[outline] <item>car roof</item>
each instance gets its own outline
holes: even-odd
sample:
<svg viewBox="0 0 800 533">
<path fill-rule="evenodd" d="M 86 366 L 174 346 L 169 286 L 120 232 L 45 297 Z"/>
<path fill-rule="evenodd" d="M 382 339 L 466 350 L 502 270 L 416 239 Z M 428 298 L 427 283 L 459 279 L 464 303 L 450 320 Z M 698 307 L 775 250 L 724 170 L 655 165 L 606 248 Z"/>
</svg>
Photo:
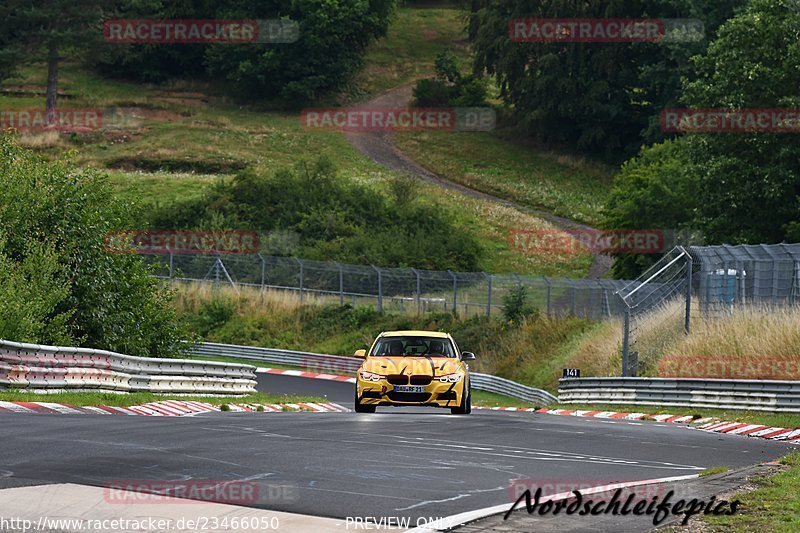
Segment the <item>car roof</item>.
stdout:
<svg viewBox="0 0 800 533">
<path fill-rule="evenodd" d="M 450 336 L 444 332 L 429 331 L 411 330 L 402 330 L 400 331 L 389 331 L 381 333 L 379 337 L 389 337 L 412 336 L 434 337 L 437 338 L 447 338 Z"/>
</svg>

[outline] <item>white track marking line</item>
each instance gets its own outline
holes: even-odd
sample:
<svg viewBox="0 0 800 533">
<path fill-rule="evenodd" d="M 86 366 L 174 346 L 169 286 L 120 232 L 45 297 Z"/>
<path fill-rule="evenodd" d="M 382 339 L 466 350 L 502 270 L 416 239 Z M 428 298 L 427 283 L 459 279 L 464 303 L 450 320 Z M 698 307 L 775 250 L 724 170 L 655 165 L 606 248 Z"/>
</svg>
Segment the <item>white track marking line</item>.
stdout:
<svg viewBox="0 0 800 533">
<path fill-rule="evenodd" d="M 428 523 L 424 526 L 411 529 L 405 533 L 432 533 L 442 531 L 447 531 L 457 526 L 491 516 L 506 512 L 511 508 L 512 502 L 499 505 L 461 513 L 442 518 Z M 581 494 L 586 495 L 608 492 L 618 489 L 651 484 L 675 482 L 698 478 L 700 474 L 691 474 L 693 475 L 676 476 L 638 481 L 609 484 L 581 490 Z M 550 501 L 558 501 L 568 499 L 574 496 L 571 491 L 543 497 L 539 501 L 543 503 Z"/>
</svg>

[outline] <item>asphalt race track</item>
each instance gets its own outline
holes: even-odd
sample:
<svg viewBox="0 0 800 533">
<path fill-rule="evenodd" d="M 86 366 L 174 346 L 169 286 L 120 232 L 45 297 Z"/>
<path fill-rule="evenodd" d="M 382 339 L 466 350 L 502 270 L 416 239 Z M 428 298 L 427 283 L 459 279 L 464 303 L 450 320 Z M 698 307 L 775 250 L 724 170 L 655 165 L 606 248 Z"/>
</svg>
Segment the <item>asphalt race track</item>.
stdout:
<svg viewBox="0 0 800 533">
<path fill-rule="evenodd" d="M 3 443 L 0 488 L 37 484 L 66 483 L 100 486 L 119 479 L 170 480 L 261 480 L 293 490 L 251 505 L 273 510 L 329 517 L 440 517 L 512 502 L 509 486 L 512 480 L 582 480 L 594 484 L 696 474 L 707 467 L 720 465 L 737 468 L 774 459 L 788 452 L 789 445 L 757 439 L 707 433 L 673 424 L 592 419 L 529 413 L 475 411 L 469 416 L 451 416 L 447 410 L 378 408 L 377 414 L 333 413 L 215 413 L 191 417 L 169 418 L 134 416 L 0 414 L 0 433 Z M 293 377 L 259 374 L 259 390 L 324 395 L 350 408 L 353 384 Z"/>
</svg>

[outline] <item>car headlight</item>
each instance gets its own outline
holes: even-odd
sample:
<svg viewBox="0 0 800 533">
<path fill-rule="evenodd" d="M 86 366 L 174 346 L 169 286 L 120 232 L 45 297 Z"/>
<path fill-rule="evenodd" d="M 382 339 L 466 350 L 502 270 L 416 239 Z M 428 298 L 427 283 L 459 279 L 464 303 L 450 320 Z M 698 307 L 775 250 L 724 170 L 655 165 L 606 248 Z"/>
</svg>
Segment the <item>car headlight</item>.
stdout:
<svg viewBox="0 0 800 533">
<path fill-rule="evenodd" d="M 384 376 L 367 371 L 362 370 L 359 373 L 360 378 L 365 381 L 370 381 L 377 382 L 382 380 L 386 376 Z"/>
<path fill-rule="evenodd" d="M 455 383 L 459 381 L 463 378 L 463 374 L 459 373 L 452 373 L 435 378 L 439 381 L 445 383 Z"/>
</svg>

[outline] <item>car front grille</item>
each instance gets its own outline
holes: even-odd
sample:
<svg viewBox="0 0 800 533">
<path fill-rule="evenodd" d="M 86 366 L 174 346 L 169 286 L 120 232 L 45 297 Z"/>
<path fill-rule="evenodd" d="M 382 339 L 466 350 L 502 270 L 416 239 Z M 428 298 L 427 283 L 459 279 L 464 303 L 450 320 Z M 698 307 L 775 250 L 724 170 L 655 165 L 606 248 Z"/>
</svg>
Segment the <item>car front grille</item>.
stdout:
<svg viewBox="0 0 800 533">
<path fill-rule="evenodd" d="M 412 375 L 410 378 L 411 385 L 427 385 L 431 383 L 433 377 L 426 375 Z"/>
<path fill-rule="evenodd" d="M 387 380 L 390 384 L 395 385 L 408 385 L 408 375 L 398 374 L 400 375 L 391 375 L 387 376 Z"/>
</svg>

